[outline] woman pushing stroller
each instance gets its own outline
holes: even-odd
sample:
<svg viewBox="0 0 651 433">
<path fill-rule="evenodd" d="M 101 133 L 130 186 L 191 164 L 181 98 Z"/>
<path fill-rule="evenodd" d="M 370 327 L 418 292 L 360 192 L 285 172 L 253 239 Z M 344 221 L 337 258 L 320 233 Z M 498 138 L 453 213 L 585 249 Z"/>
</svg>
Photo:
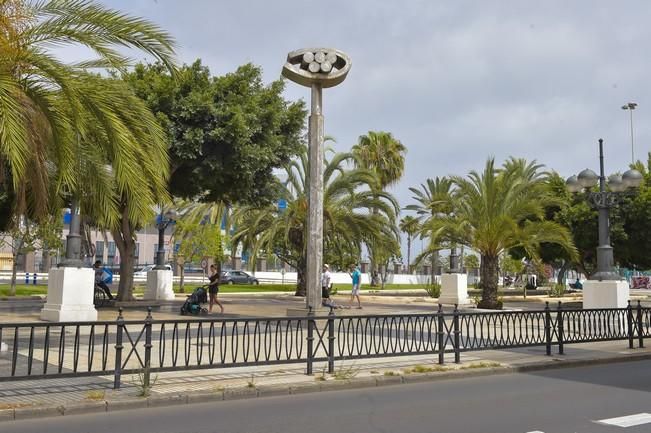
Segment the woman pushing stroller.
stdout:
<svg viewBox="0 0 651 433">
<path fill-rule="evenodd" d="M 212 312 L 213 305 L 216 304 L 220 307 L 220 313 L 223 314 L 224 310 L 222 303 L 218 299 L 220 272 L 218 272 L 217 268 L 214 264 L 210 264 L 210 273 L 209 278 L 210 282 L 208 288 L 209 286 L 209 312 Z"/>
</svg>

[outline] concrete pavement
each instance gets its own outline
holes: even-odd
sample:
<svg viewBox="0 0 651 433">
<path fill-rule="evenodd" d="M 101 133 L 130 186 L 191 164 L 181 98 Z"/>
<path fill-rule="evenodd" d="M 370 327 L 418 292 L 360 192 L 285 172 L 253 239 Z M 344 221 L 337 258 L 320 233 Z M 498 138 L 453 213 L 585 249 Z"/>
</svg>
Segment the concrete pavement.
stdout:
<svg viewBox="0 0 651 433">
<path fill-rule="evenodd" d="M 565 347 L 566 355 L 545 356 L 544 347 L 462 353 L 462 364 L 455 365 L 452 358 L 446 358 L 447 363 L 443 368 L 435 364 L 437 355 L 426 355 L 337 362 L 334 375 L 327 374 L 324 365 L 314 365 L 315 376 L 305 376 L 305 365 L 297 364 L 172 372 L 158 375 L 149 398 L 139 397 L 139 378 L 135 376 L 124 377 L 122 391 L 112 391 L 112 377 L 97 377 L 6 382 L 0 383 L 0 420 L 37 416 L 47 416 L 94 411 L 111 411 L 121 408 L 184 404 L 204 400 L 225 400 L 322 391 L 352 387 L 364 387 L 435 380 L 470 375 L 490 375 L 574 365 L 614 362 L 651 357 L 651 349 L 628 350 L 626 341 L 569 345 Z M 222 296 L 228 317 L 263 316 L 283 316 L 288 306 L 300 307 L 304 300 L 287 294 L 270 296 L 248 296 L 227 294 Z M 436 308 L 435 300 L 423 297 L 379 297 L 365 296 L 363 310 L 338 310 L 338 314 L 383 314 L 403 312 L 431 312 Z M 6 322 L 38 320 L 38 311 L 32 312 L 5 312 L 0 315 L 0 321 Z M 162 306 L 153 313 L 155 319 L 178 318 L 178 302 Z M 125 316 L 129 319 L 144 319 L 144 309 L 126 309 Z M 115 320 L 116 310 L 100 310 L 100 320 Z M 534 300 L 530 299 L 526 304 L 541 308 L 544 299 Z M 347 299 L 341 296 L 334 298 L 341 304 Z"/>
</svg>

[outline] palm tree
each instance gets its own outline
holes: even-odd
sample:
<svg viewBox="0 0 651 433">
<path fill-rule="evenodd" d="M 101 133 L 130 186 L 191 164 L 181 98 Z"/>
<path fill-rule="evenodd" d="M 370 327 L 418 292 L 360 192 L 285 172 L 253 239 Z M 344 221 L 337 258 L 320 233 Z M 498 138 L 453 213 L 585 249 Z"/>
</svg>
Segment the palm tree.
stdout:
<svg viewBox="0 0 651 433">
<path fill-rule="evenodd" d="M 407 235 L 407 265 L 408 273 L 412 273 L 411 264 L 411 243 L 414 236 L 419 232 L 420 228 L 420 223 L 418 219 L 410 215 L 407 215 L 400 220 L 399 227 L 401 231 Z"/>
<path fill-rule="evenodd" d="M 375 191 L 379 192 L 396 183 L 401 179 L 404 173 L 406 147 L 389 132 L 379 131 L 369 131 L 367 135 L 360 136 L 357 144 L 353 146 L 352 153 L 355 158 L 355 165 L 372 171 L 376 174 L 379 181 Z M 377 266 L 381 259 L 389 259 L 391 255 L 381 249 L 379 245 L 369 244 L 369 250 L 371 257 L 371 285 L 376 285 Z"/>
<path fill-rule="evenodd" d="M 397 202 L 389 193 L 377 192 L 378 180 L 373 172 L 360 168 L 349 169 L 347 165 L 354 157 L 348 153 L 339 153 L 324 161 L 324 254 L 327 259 L 341 260 L 340 267 L 346 267 L 351 264 L 348 260 L 359 258 L 363 245 L 374 243 L 387 250 L 396 251 L 398 247 L 398 234 L 395 228 L 395 220 L 398 209 Z M 298 273 L 297 295 L 303 296 L 305 292 L 306 243 L 307 197 L 306 175 L 308 171 L 307 148 L 298 157 L 286 166 L 286 179 L 281 186 L 281 197 L 287 201 L 287 208 L 281 210 L 274 204 L 262 208 L 246 207 L 239 208 L 234 214 L 235 228 L 232 243 L 241 243 L 244 249 L 250 251 L 253 262 L 260 251 L 275 255 L 281 260 L 296 268 Z"/>
<path fill-rule="evenodd" d="M 135 48 L 153 56 L 173 70 L 173 40 L 168 34 L 149 22 L 105 7 L 88 0 L 54 0 L 48 1 L 0 0 L 0 151 L 0 171 L 8 173 L 9 186 L 16 194 L 15 212 L 43 216 L 49 209 L 62 205 L 61 196 L 74 202 L 83 197 L 82 210 L 99 225 L 111 230 L 122 258 L 119 299 L 131 298 L 136 229 L 154 219 L 152 205 L 167 200 L 166 188 L 168 173 L 167 144 L 161 127 L 142 101 L 135 96 L 122 81 L 87 72 L 90 68 L 125 70 L 130 61 L 115 50 L 121 46 Z M 74 64 L 61 63 L 49 49 L 54 46 L 82 45 L 95 53 L 98 58 Z"/>
<path fill-rule="evenodd" d="M 522 248 L 529 257 L 537 258 L 541 242 L 556 243 L 575 257 L 576 251 L 569 230 L 556 222 L 545 220 L 545 206 L 554 202 L 545 185 L 547 174 L 541 170 L 542 166 L 525 160 L 512 158 L 505 162 L 501 168 L 495 168 L 494 158 L 487 159 L 483 173 L 471 171 L 466 179 L 456 176 L 451 179 L 454 185 L 454 212 L 447 216 L 434 219 L 428 223 L 428 228 L 435 237 L 463 244 L 479 252 L 480 256 L 480 285 L 482 289 L 482 298 L 478 306 L 493 309 L 501 307 L 497 294 L 500 255 L 514 248 Z"/>
<path fill-rule="evenodd" d="M 426 257 L 430 257 L 432 266 L 431 273 L 433 283 L 439 266 L 439 251 L 442 247 L 441 240 L 436 238 L 430 229 L 431 223 L 434 219 L 450 215 L 453 211 L 453 199 L 452 195 L 453 185 L 452 181 L 446 177 L 437 177 L 434 179 L 427 179 L 425 184 L 420 184 L 420 189 L 411 187 L 409 189 L 413 194 L 412 198 L 416 201 L 416 204 L 409 204 L 405 209 L 415 211 L 420 224 L 420 234 L 421 238 L 430 238 L 427 249 L 418 256 L 416 262 L 419 263 Z"/>
</svg>

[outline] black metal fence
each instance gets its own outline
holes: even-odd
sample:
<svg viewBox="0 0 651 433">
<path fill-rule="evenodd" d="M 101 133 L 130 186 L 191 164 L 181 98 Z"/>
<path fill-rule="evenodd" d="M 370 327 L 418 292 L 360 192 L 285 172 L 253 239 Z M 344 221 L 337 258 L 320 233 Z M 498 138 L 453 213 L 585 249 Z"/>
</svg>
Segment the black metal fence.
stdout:
<svg viewBox="0 0 651 433">
<path fill-rule="evenodd" d="M 445 312 L 440 308 L 432 314 L 416 314 L 337 316 L 332 311 L 326 316 L 214 319 L 154 320 L 150 311 L 144 321 L 125 321 L 121 311 L 116 321 L 56 323 L 0 323 L 0 340 L 8 344 L 8 352 L 0 354 L 0 381 L 73 376 L 111 376 L 116 389 L 120 387 L 122 374 L 143 374 L 146 384 L 152 372 L 222 368 L 258 365 L 305 363 L 307 374 L 312 374 L 314 363 L 326 362 L 331 373 L 337 360 L 432 354 L 437 357 L 440 364 L 444 363 L 446 354 L 452 354 L 457 364 L 463 352 L 537 346 L 545 346 L 549 356 L 554 345 L 561 355 L 566 344 L 627 339 L 629 347 L 633 349 L 635 340 L 641 348 L 650 333 L 651 309 L 642 307 L 638 301 L 636 307 L 582 310 L 564 309 L 560 303 L 555 309 L 548 306 L 543 310 L 480 312 L 459 311 Z"/>
</svg>

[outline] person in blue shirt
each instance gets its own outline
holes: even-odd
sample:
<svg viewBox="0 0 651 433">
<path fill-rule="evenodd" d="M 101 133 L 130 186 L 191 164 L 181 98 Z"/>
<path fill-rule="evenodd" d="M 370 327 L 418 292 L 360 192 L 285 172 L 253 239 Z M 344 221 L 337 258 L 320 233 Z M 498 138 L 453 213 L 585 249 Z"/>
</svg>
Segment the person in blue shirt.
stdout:
<svg viewBox="0 0 651 433">
<path fill-rule="evenodd" d="M 94 263 L 93 267 L 95 274 L 95 285 L 99 287 L 107 296 L 109 300 L 113 300 L 114 298 L 110 291 L 109 287 L 108 287 L 103 278 L 104 270 L 102 266 L 102 261 L 98 260 Z"/>
<path fill-rule="evenodd" d="M 351 307 L 355 298 L 358 304 L 357 308 L 362 309 L 360 298 L 361 275 L 361 271 L 357 265 L 351 265 L 351 274 L 352 282 L 351 303 Z"/>
</svg>

